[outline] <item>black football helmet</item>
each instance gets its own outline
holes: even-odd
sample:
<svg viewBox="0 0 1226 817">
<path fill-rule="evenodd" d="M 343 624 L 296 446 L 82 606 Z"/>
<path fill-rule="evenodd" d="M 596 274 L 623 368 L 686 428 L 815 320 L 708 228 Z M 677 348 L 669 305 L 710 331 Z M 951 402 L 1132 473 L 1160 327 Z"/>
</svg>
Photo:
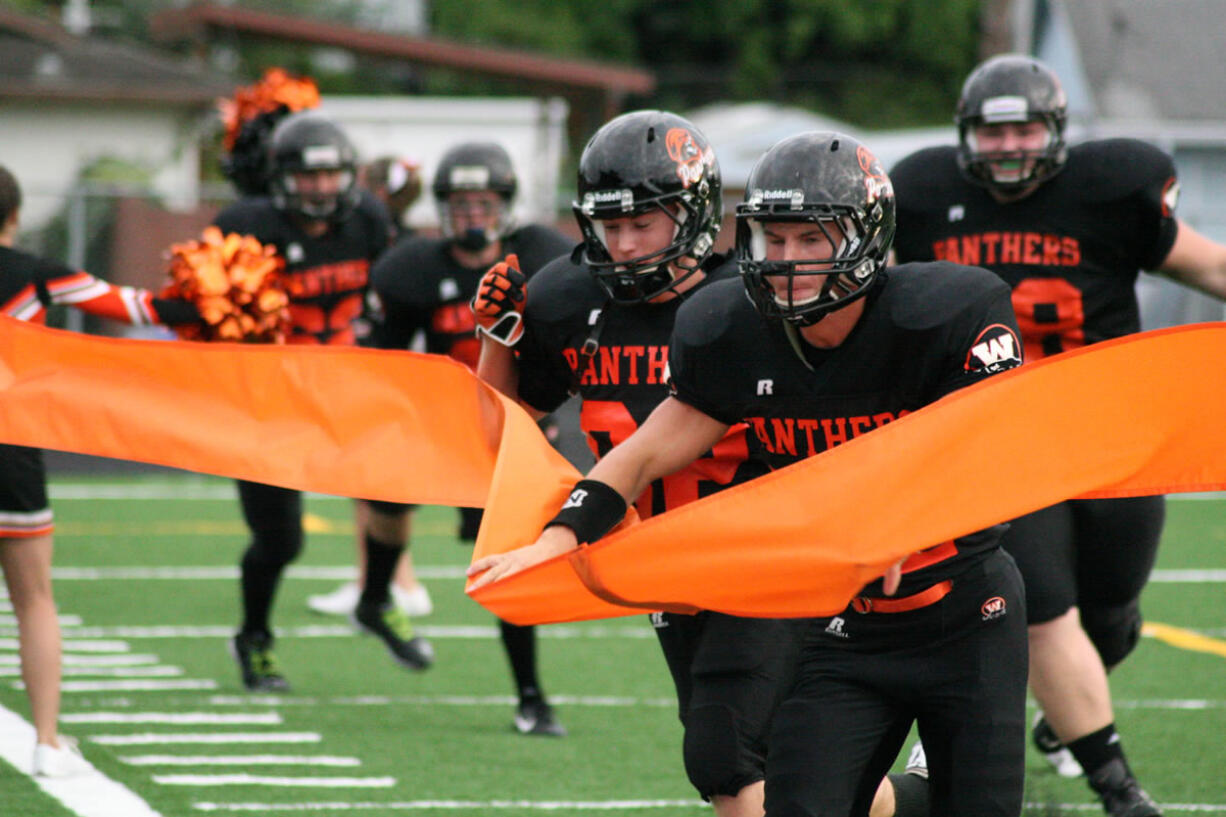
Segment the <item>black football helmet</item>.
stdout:
<svg viewBox="0 0 1226 817">
<path fill-rule="evenodd" d="M 278 124 L 271 135 L 269 153 L 269 191 L 274 203 L 278 208 L 310 220 L 342 221 L 351 214 L 359 199 L 356 168 L 356 153 L 349 139 L 334 122 L 314 111 L 302 111 L 289 115 Z M 342 172 L 340 189 L 334 194 L 307 193 L 298 189 L 293 174 L 316 170 L 338 170 Z"/>
<path fill-rule="evenodd" d="M 473 143 L 460 144 L 448 150 L 441 159 L 434 175 L 432 189 L 439 212 L 442 233 L 464 249 L 479 252 L 512 230 L 511 202 L 517 191 L 518 183 L 509 154 L 502 146 L 495 143 Z M 494 191 L 502 197 L 502 207 L 493 226 L 485 230 L 469 229 L 461 235 L 456 234 L 448 199 L 451 194 L 463 191 Z"/>
<path fill-rule="evenodd" d="M 585 242 L 580 246 L 581 258 L 613 300 L 624 303 L 646 302 L 668 291 L 693 274 L 712 251 L 722 217 L 721 174 L 714 152 L 706 137 L 689 121 L 668 111 L 647 110 L 623 114 L 604 125 L 591 137 L 579 161 L 577 199 L 572 206 Z M 671 244 L 661 252 L 615 263 L 606 246 L 601 220 L 641 214 L 658 208 L 675 221 L 676 229 Z"/>
<path fill-rule="evenodd" d="M 736 251 L 741 274 L 750 299 L 761 314 L 803 326 L 814 324 L 827 314 L 867 294 L 886 263 L 895 230 L 896 209 L 893 187 L 879 160 L 861 143 L 841 133 L 810 132 L 783 139 L 761 157 L 750 173 L 743 202 L 736 207 Z M 835 249 L 829 257 L 786 260 L 768 260 L 766 226 L 770 222 L 804 222 L 816 224 Z M 824 276 L 819 294 L 799 301 L 793 297 L 795 282 L 801 276 Z M 787 297 L 778 295 L 766 278 L 780 276 L 788 278 Z"/>
<path fill-rule="evenodd" d="M 963 85 L 955 117 L 959 137 L 958 162 L 964 175 L 972 182 L 1008 193 L 1046 181 L 1062 169 L 1068 156 L 1064 134 L 1067 116 L 1067 100 L 1059 79 L 1053 71 L 1041 62 L 1025 55 L 1008 54 L 991 58 L 974 69 Z M 979 125 L 1040 120 L 1047 126 L 1049 136 L 1045 147 L 1037 151 L 1003 151 L 989 153 L 979 150 L 976 143 L 975 128 Z M 999 181 L 993 175 L 991 164 L 1004 162 L 1033 165 L 1032 170 L 1018 179 Z"/>
</svg>

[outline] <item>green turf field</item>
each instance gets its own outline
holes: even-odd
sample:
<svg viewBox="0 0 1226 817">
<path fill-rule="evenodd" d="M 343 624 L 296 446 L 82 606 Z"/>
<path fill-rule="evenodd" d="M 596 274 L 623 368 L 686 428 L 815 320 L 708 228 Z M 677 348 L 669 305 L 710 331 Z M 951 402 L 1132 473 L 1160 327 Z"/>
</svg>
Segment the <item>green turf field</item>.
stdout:
<svg viewBox="0 0 1226 817">
<path fill-rule="evenodd" d="M 53 481 L 53 504 L 57 515 L 56 588 L 69 656 L 127 655 L 138 664 L 68 666 L 62 732 L 80 737 L 86 758 L 165 817 L 211 814 L 349 814 L 376 817 L 407 814 L 600 814 L 678 817 L 710 813 L 692 794 L 680 765 L 680 738 L 667 673 L 645 616 L 545 628 L 540 643 L 543 681 L 571 735 L 564 739 L 522 738 L 511 731 L 512 687 L 491 616 L 463 596 L 461 572 L 470 554 L 455 538 L 456 513 L 431 507 L 417 513 L 412 551 L 437 608 L 417 625 L 433 641 L 439 658 L 433 669 L 416 675 L 393 664 L 375 639 L 353 635 L 345 621 L 310 613 L 305 597 L 334 588 L 353 557 L 352 505 L 345 500 L 310 498 L 307 551 L 283 585 L 274 619 L 282 635 L 277 652 L 294 692 L 278 699 L 244 694 L 224 644 L 238 617 L 236 567 L 246 537 L 229 484 L 221 480 L 134 479 Z M 1137 774 L 1170 814 L 1226 811 L 1226 541 L 1226 500 L 1172 500 L 1159 570 L 1217 571 L 1206 574 L 1160 573 L 1145 595 L 1147 619 L 1177 629 L 1146 640 L 1113 678 L 1119 724 Z M 1082 781 L 1058 779 L 1032 751 L 1028 758 L 1028 814 L 1099 813 Z M 0 815 L 72 815 L 20 770 L 0 761 Z M 12 616 L 2 612 L 0 659 L 0 706 L 28 718 L 27 703 L 15 676 Z M 254 743 L 156 743 L 159 735 L 250 734 Z M 282 755 L 277 763 L 206 764 L 204 756 Z"/>
</svg>

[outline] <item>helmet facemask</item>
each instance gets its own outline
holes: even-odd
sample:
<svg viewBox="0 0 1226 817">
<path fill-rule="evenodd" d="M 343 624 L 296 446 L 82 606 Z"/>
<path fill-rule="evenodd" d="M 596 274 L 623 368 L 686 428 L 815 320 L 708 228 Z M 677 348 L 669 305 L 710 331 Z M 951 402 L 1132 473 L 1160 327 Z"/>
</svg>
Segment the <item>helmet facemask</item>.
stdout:
<svg viewBox="0 0 1226 817">
<path fill-rule="evenodd" d="M 602 287 L 615 302 L 630 304 L 647 302 L 673 290 L 700 269 L 701 262 L 710 252 L 714 242 L 713 230 L 704 229 L 704 220 L 695 204 L 694 196 L 688 191 L 660 196 L 634 203 L 632 190 L 600 191 L 586 193 L 573 209 L 584 238 L 581 261 L 587 265 Z M 657 251 L 622 261 L 615 261 L 606 241 L 604 220 L 631 217 L 655 211 L 664 212 L 675 226 L 670 244 Z M 701 181 L 698 196 L 704 200 L 708 193 Z"/>
<path fill-rule="evenodd" d="M 1066 155 L 1066 147 L 1063 137 L 1063 119 L 1049 113 L 1014 120 L 990 118 L 986 116 L 969 117 L 959 122 L 959 153 L 964 171 L 975 183 L 1009 193 L 1040 184 L 1055 175 L 1062 168 Z M 977 130 L 982 126 L 1010 121 L 1027 122 L 1042 122 L 1047 136 L 1040 148 L 991 151 L 981 149 Z"/>
<path fill-rule="evenodd" d="M 438 198 L 436 203 L 438 208 L 442 235 L 459 248 L 471 252 L 479 252 L 499 241 L 513 230 L 514 226 L 510 204 L 505 196 L 499 194 L 487 205 L 483 202 L 466 202 L 457 208 L 451 202 L 450 195 Z M 457 211 L 466 209 L 473 210 L 482 209 L 485 223 L 485 227 L 470 227 L 460 230 L 456 228 Z M 486 192 L 489 188 L 472 188 L 472 192 Z M 452 194 L 465 192 L 461 189 L 456 189 Z"/>
<path fill-rule="evenodd" d="M 883 237 L 880 231 L 875 234 L 870 233 L 861 214 L 851 207 L 825 206 L 819 212 L 806 216 L 785 213 L 758 215 L 738 214 L 738 258 L 751 300 L 763 315 L 803 326 L 815 324 L 828 314 L 866 295 L 884 265 L 879 250 Z M 787 260 L 769 260 L 767 231 L 771 222 L 811 224 L 822 233 L 833 252 L 825 256 Z M 786 286 L 782 291 L 773 286 L 770 279 L 786 278 Z M 820 286 L 813 288 L 814 279 L 820 279 Z"/>
</svg>

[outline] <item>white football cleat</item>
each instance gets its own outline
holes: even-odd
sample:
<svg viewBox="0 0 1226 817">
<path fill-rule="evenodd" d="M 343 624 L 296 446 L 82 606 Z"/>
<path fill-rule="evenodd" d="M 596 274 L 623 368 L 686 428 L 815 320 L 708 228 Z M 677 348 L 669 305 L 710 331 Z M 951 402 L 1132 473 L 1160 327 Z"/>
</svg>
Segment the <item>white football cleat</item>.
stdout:
<svg viewBox="0 0 1226 817">
<path fill-rule="evenodd" d="M 66 777 L 94 772 L 94 767 L 83 757 L 74 739 L 58 735 L 59 748 L 40 743 L 35 746 L 33 762 L 33 775 L 47 777 Z"/>
<path fill-rule="evenodd" d="M 392 598 L 397 607 L 411 618 L 418 618 L 430 615 L 433 611 L 432 600 L 424 584 L 419 584 L 411 590 L 405 590 L 397 585 L 392 585 L 391 592 Z"/>
<path fill-rule="evenodd" d="M 348 582 L 341 585 L 335 590 L 328 593 L 309 596 L 307 602 L 309 609 L 320 614 L 331 615 L 351 615 L 356 607 L 360 594 L 360 588 L 356 582 Z"/>
</svg>

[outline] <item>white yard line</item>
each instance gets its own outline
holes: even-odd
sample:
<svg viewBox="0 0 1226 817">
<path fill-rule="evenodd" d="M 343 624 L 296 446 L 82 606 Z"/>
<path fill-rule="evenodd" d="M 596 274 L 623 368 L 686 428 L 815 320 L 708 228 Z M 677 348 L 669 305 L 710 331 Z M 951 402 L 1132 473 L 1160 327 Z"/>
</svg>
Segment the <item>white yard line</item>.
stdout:
<svg viewBox="0 0 1226 817">
<path fill-rule="evenodd" d="M 218 688 L 218 682 L 212 679 L 146 680 L 132 679 L 122 680 L 76 681 L 63 681 L 60 689 L 64 693 L 136 691 L 213 690 Z M 13 682 L 11 686 L 15 689 L 24 689 L 23 682 Z"/>
<path fill-rule="evenodd" d="M 102 581 L 138 579 L 143 580 L 237 580 L 240 576 L 238 566 L 121 566 L 87 567 L 55 566 L 53 570 L 53 579 L 57 581 Z M 290 566 L 283 576 L 290 579 L 331 580 L 352 580 L 357 576 L 354 566 Z M 424 565 L 415 567 L 418 577 L 430 579 L 463 579 L 466 566 L 456 565 Z"/>
<path fill-rule="evenodd" d="M 60 715 L 60 723 L 120 724 L 227 725 L 279 725 L 283 723 L 283 719 L 278 712 L 253 713 L 226 713 L 192 712 L 177 713 L 153 712 L 122 713 L 117 712 L 89 712 Z"/>
<path fill-rule="evenodd" d="M 126 764 L 137 766 L 220 766 L 225 765 L 246 766 L 269 765 L 287 765 L 337 767 L 356 767 L 361 765 L 360 758 L 322 755 L 263 755 L 145 755 L 121 756 L 117 759 Z"/>
<path fill-rule="evenodd" d="M 64 667 L 72 666 L 83 667 L 87 666 L 102 667 L 135 666 L 156 664 L 159 659 L 156 655 L 148 654 L 96 654 L 80 655 L 65 652 L 62 656 L 62 663 Z M 13 652 L 11 653 L 0 653 L 0 666 L 20 666 L 20 656 Z M 5 649 L 5 645 L 0 643 L 0 649 Z M 13 649 L 17 646 L 14 640 Z"/>
<path fill-rule="evenodd" d="M 476 801 L 466 800 L 427 800 L 380 802 L 249 803 L 225 803 L 197 802 L 192 804 L 195 810 L 213 812 L 235 812 L 296 811 L 325 812 L 386 810 L 393 811 L 436 810 L 541 810 L 566 813 L 573 811 L 612 811 L 660 808 L 689 808 L 709 810 L 710 805 L 700 800 L 676 799 L 626 800 L 560 801 L 499 800 Z"/>
<path fill-rule="evenodd" d="M 200 787 L 213 786 L 258 786 L 300 788 L 390 788 L 396 784 L 396 778 L 388 776 L 370 777 L 320 777 L 264 776 L 241 773 L 212 775 L 194 774 L 170 775 L 155 775 L 151 778 L 156 784 Z"/>
<path fill-rule="evenodd" d="M 87 626 L 67 628 L 63 631 L 66 636 L 79 639 L 98 638 L 151 639 L 231 638 L 235 631 L 235 625 L 166 625 L 132 626 L 118 625 L 114 626 Z M 550 639 L 604 639 L 609 638 L 654 639 L 654 631 L 644 622 L 629 626 L 593 625 L 589 626 L 553 625 L 538 627 L 538 637 Z M 446 639 L 491 639 L 499 637 L 497 627 L 482 625 L 432 625 L 414 623 L 415 630 L 420 634 L 431 638 Z M 349 624 L 330 624 L 278 628 L 278 636 L 282 638 L 319 638 L 352 637 L 357 631 Z M 17 629 L 0 627 L 0 636 L 14 635 Z"/>
<path fill-rule="evenodd" d="M 104 677 L 127 678 L 153 678 L 180 677 L 185 673 L 182 667 L 171 666 L 74 666 L 65 663 L 62 669 L 62 677 Z M 14 677 L 20 675 L 20 668 L 16 666 L 0 666 L 0 677 Z"/>
<path fill-rule="evenodd" d="M 322 740 L 321 734 L 313 732 L 284 732 L 220 733 L 210 732 L 208 733 L 151 733 L 116 735 L 96 735 L 88 738 L 88 742 L 116 746 L 206 744 L 213 745 L 222 744 L 297 743 L 317 743 Z"/>
<path fill-rule="evenodd" d="M 556 801 L 504 800 L 475 801 L 471 800 L 431 800 L 376 802 L 313 802 L 279 803 L 239 802 L 230 803 L 198 802 L 191 804 L 195 810 L 207 812 L 325 812 L 464 810 L 535 810 L 566 813 L 573 811 L 614 811 L 661 808 L 693 808 L 697 810 L 709 810 L 709 805 L 699 800 L 657 800 Z M 1164 811 L 1174 813 L 1226 813 L 1226 804 L 1174 803 L 1161 803 Z M 1063 803 L 1058 804 L 1034 802 L 1025 804 L 1026 809 L 1047 809 L 1094 812 L 1101 813 L 1101 804 Z"/>
<path fill-rule="evenodd" d="M 160 817 L 159 813 L 126 787 L 94 769 L 88 773 L 62 778 L 32 777 L 35 784 L 79 817 Z M 22 718 L 0 705 L 0 756 L 25 775 L 30 772 L 35 736 L 34 728 Z"/>
</svg>

